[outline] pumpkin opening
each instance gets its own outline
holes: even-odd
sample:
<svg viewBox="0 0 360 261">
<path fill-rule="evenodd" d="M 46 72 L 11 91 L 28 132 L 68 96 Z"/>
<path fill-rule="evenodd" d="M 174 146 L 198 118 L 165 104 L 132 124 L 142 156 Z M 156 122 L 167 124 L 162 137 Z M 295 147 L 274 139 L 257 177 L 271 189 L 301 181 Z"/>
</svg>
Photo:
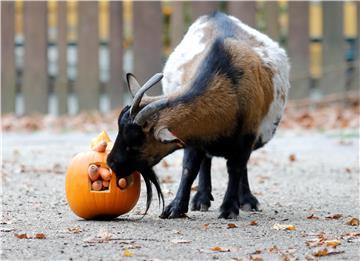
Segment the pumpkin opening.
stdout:
<svg viewBox="0 0 360 261">
<path fill-rule="evenodd" d="M 88 187 L 90 192 L 93 193 L 109 193 L 111 192 L 111 188 L 112 170 L 103 162 L 93 162 L 95 163 L 90 163 L 88 167 Z"/>
</svg>

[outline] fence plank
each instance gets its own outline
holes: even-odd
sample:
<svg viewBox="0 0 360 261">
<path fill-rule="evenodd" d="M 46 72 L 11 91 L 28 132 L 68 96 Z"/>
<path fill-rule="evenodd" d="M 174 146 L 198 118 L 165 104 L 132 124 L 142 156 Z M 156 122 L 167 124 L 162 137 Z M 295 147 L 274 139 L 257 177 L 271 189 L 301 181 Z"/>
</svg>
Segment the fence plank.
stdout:
<svg viewBox="0 0 360 261">
<path fill-rule="evenodd" d="M 2 113 L 6 113 L 15 112 L 15 97 L 16 93 L 15 54 L 14 49 L 15 45 L 14 41 L 15 33 L 15 3 L 7 1 L 8 2 L 2 2 L 1 7 L 1 84 L 2 88 L 1 93 L 1 109 Z"/>
<path fill-rule="evenodd" d="M 163 62 L 162 61 L 163 54 L 162 49 L 162 29 L 163 31 L 162 17 L 161 2 L 157 1 L 152 2 L 144 1 L 137 1 L 133 3 L 133 18 L 134 40 L 134 44 L 133 48 L 134 52 L 134 73 L 140 83 L 142 84 L 150 77 L 154 74 L 162 71 Z M 149 91 L 150 94 L 155 95 L 161 93 L 161 89 L 159 85 L 157 87 L 153 88 Z"/>
<path fill-rule="evenodd" d="M 358 89 L 359 89 L 360 83 L 360 2 L 357 2 L 357 40 L 357 56 L 355 68 L 355 82 L 354 87 Z"/>
<path fill-rule="evenodd" d="M 345 44 L 343 36 L 343 3 L 339 1 L 333 2 L 326 1 L 322 2 L 323 12 L 323 20 L 322 61 L 322 70 L 323 74 L 320 83 L 320 90 L 325 94 L 344 91 L 345 82 L 345 71 L 344 50 Z"/>
<path fill-rule="evenodd" d="M 77 77 L 75 85 L 75 90 L 77 94 L 79 107 L 80 110 L 93 110 L 99 108 L 99 40 L 98 9 L 98 3 L 96 2 L 78 1 L 78 26 L 77 71 Z"/>
<path fill-rule="evenodd" d="M 279 20 L 279 6 L 277 1 L 266 1 L 265 4 L 265 14 L 266 30 L 266 34 L 271 38 L 276 41 L 280 40 L 279 39 L 279 33 L 280 29 Z M 291 3 L 290 1 L 289 4 Z"/>
<path fill-rule="evenodd" d="M 68 88 L 67 65 L 67 2 L 58 1 L 57 6 L 57 40 L 58 62 L 58 71 L 55 83 L 55 94 L 57 98 L 58 102 L 58 114 L 62 115 L 67 113 L 67 104 Z"/>
<path fill-rule="evenodd" d="M 25 114 L 29 114 L 35 112 L 46 113 L 48 110 L 48 71 L 47 48 L 47 2 L 40 2 L 24 1 L 24 35 L 25 39 L 24 72 L 22 87 L 22 91 L 24 96 Z"/>
<path fill-rule="evenodd" d="M 171 5 L 173 11 L 171 15 L 170 25 L 171 43 L 172 50 L 179 44 L 183 37 L 185 32 L 185 28 L 184 9 L 184 2 L 182 1 L 173 1 L 172 0 Z"/>
<path fill-rule="evenodd" d="M 309 2 L 305 1 L 290 1 L 289 4 L 289 23 L 288 46 L 288 50 L 291 61 L 295 61 L 292 63 L 291 76 L 291 81 L 290 98 L 303 98 L 309 95 L 309 90 Z"/>
<path fill-rule="evenodd" d="M 217 1 L 192 1 L 191 4 L 191 13 L 192 21 L 194 21 L 200 16 L 209 14 L 213 12 L 214 11 L 219 9 L 219 2 Z"/>
<path fill-rule="evenodd" d="M 246 24 L 252 27 L 256 28 L 256 1 L 230 1 L 228 4 L 228 12 L 232 15 L 236 17 Z"/>
<path fill-rule="evenodd" d="M 112 1 L 110 4 L 109 14 L 110 24 L 109 47 L 110 69 L 110 82 L 108 85 L 107 92 L 110 98 L 110 105 L 111 109 L 123 106 L 123 91 L 124 87 L 123 74 L 123 17 L 123 11 L 122 2 Z"/>
</svg>

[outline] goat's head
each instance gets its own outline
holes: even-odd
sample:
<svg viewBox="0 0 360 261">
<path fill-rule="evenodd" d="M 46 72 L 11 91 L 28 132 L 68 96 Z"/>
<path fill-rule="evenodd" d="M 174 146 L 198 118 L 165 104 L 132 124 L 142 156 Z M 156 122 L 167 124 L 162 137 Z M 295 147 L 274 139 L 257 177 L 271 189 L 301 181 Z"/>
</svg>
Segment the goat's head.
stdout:
<svg viewBox="0 0 360 261">
<path fill-rule="evenodd" d="M 146 213 L 151 203 L 152 193 L 151 182 L 155 185 L 159 198 L 164 203 L 158 179 L 151 168 L 156 164 L 164 157 L 179 147 L 177 138 L 165 127 L 160 127 L 156 125 L 157 119 L 161 110 L 168 106 L 168 98 L 164 96 L 154 97 L 144 97 L 146 91 L 156 84 L 162 79 L 163 75 L 159 73 L 151 77 L 141 88 L 133 74 L 127 74 L 127 82 L 131 93 L 135 93 L 131 106 L 126 106 L 122 111 L 118 119 L 118 133 L 113 148 L 109 154 L 107 162 L 110 167 L 117 173 L 118 177 L 125 177 L 138 170 L 143 176 L 147 189 L 147 202 Z"/>
</svg>

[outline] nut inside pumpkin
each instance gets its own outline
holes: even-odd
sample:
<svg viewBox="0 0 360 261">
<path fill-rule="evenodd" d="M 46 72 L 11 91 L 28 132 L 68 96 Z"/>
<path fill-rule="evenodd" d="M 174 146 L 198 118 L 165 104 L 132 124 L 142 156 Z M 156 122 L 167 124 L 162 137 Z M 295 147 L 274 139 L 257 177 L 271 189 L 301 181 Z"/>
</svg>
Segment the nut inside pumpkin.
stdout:
<svg viewBox="0 0 360 261">
<path fill-rule="evenodd" d="M 111 183 L 112 171 L 107 165 L 102 162 L 96 162 L 98 163 L 93 163 L 89 165 L 88 170 L 88 176 L 89 190 L 92 192 L 110 192 L 111 187 Z M 97 179 L 94 179 L 94 169 L 96 169 L 98 175 L 95 175 Z M 90 166 L 95 166 L 94 165 L 98 168 L 96 168 Z"/>
</svg>

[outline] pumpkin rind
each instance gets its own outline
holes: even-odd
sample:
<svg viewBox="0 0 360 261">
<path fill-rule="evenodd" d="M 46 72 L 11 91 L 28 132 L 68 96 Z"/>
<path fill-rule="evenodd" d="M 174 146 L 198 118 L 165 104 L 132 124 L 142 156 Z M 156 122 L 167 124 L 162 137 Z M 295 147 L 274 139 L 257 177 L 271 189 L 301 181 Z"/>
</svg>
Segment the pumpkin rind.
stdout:
<svg viewBox="0 0 360 261">
<path fill-rule="evenodd" d="M 65 185 L 67 200 L 72 211 L 77 215 L 85 219 L 114 218 L 130 211 L 138 201 L 140 193 L 140 174 L 136 172 L 131 175 L 132 180 L 125 190 L 120 189 L 116 184 L 116 175 L 113 171 L 109 186 L 109 190 L 103 191 L 91 191 L 91 186 L 88 175 L 88 168 L 90 164 L 99 163 L 105 166 L 106 164 L 107 152 L 103 153 L 92 151 L 77 154 L 71 161 L 68 167 Z"/>
</svg>

